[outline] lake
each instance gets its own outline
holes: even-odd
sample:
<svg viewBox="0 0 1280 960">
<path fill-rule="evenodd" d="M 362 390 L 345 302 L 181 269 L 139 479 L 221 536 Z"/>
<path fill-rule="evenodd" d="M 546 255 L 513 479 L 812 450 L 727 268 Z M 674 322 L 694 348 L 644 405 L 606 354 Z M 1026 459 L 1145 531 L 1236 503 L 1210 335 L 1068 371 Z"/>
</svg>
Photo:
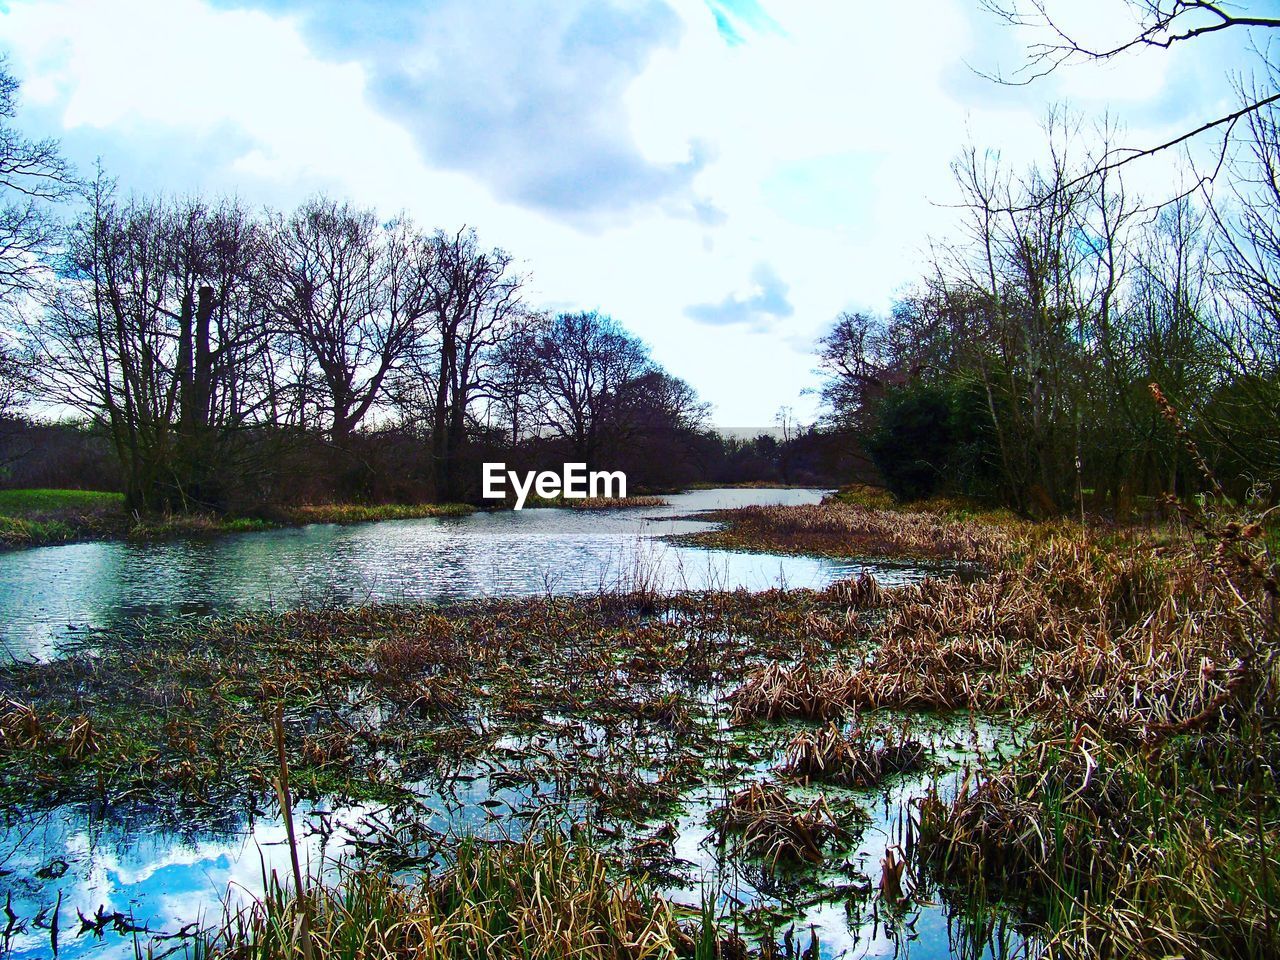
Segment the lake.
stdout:
<svg viewBox="0 0 1280 960">
<path fill-rule="evenodd" d="M 670 589 L 816 587 L 869 570 L 888 583 L 904 582 L 920 575 L 899 565 L 707 550 L 665 543 L 660 537 L 709 529 L 707 524 L 685 518 L 698 511 L 758 504 L 818 503 L 824 491 L 812 489 L 715 489 L 669 496 L 669 506 L 600 511 L 549 509 L 476 513 L 466 516 L 341 525 L 325 524 L 199 539 L 148 543 L 90 542 L 0 553 L 0 643 L 11 657 L 48 659 L 70 646 L 83 645 L 96 631 L 126 629 L 139 618 L 293 607 L 300 605 L 443 600 L 595 591 L 645 583 Z"/>
</svg>

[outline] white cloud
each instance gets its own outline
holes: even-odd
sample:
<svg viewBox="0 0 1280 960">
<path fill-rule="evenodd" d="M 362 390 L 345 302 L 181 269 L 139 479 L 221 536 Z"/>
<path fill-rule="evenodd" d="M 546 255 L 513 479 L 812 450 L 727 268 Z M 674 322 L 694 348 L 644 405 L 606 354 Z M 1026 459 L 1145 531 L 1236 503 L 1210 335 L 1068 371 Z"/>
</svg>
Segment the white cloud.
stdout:
<svg viewBox="0 0 1280 960">
<path fill-rule="evenodd" d="M 952 221 L 949 162 L 966 140 L 995 145 L 1019 163 L 1039 152 L 1039 121 L 1049 101 L 1069 95 L 1092 115 L 1113 108 L 1139 143 L 1180 128 L 1227 88 L 1214 85 L 1232 48 L 1219 43 L 1207 56 L 1144 54 L 1104 70 L 1076 69 L 1027 88 L 1000 87 L 975 76 L 965 64 L 1011 67 L 1026 38 L 976 13 L 966 0 L 938 0 L 927 9 L 813 0 L 765 0 L 770 29 L 740 29 L 742 43 L 728 43 L 704 0 L 670 0 L 670 17 L 652 0 L 614 0 L 610 6 L 557 5 L 510 22 L 495 5 L 439 0 L 373 15 L 354 4 L 272 0 L 223 9 L 203 0 L 12 0 L 0 23 L 28 104 L 84 163 L 99 153 L 124 186 L 144 190 L 228 192 L 286 207 L 321 188 L 389 212 L 406 209 L 427 226 L 474 225 L 486 242 L 506 246 L 532 268 L 534 300 L 607 310 L 650 342 L 658 359 L 701 391 L 722 423 L 767 425 L 779 406 L 813 407 L 796 395 L 812 382 L 812 358 L 801 351 L 841 308 L 886 308 L 897 290 L 917 277 L 928 234 L 946 234 Z M 776 312 L 767 326 L 710 329 L 687 316 L 691 305 L 747 302 L 765 287 L 750 276 L 762 263 L 784 282 L 791 313 Z M 1139 178 L 1158 188 L 1163 171 L 1154 166 Z M 641 38 L 620 36 L 629 23 L 643 26 Z M 566 58 L 574 42 L 588 51 Z"/>
</svg>

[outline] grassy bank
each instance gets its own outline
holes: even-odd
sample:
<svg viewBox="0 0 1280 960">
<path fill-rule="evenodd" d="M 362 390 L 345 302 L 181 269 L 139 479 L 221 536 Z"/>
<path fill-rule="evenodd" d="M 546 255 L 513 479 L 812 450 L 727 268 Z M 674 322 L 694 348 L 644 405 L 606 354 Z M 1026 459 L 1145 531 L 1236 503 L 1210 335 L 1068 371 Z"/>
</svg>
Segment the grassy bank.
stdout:
<svg viewBox="0 0 1280 960">
<path fill-rule="evenodd" d="M 137 515 L 126 512 L 122 494 L 96 491 L 31 489 L 0 491 L 0 549 L 35 546 L 90 540 L 157 540 L 190 537 L 202 537 L 319 523 L 356 523 L 386 520 L 465 515 L 475 508 L 461 504 L 320 504 L 271 510 L 270 518 L 223 516 L 211 514 L 153 514 Z"/>
<path fill-rule="evenodd" d="M 463 516 L 474 512 L 474 507 L 464 504 L 321 504 L 296 507 L 285 511 L 288 525 L 302 525 L 312 523 L 346 524 L 396 520 Z"/>
<path fill-rule="evenodd" d="M 92 491 L 36 489 L 0 490 L 0 548 L 64 542 L 80 539 L 104 538 L 121 536 L 128 526 L 121 494 Z"/>
</svg>

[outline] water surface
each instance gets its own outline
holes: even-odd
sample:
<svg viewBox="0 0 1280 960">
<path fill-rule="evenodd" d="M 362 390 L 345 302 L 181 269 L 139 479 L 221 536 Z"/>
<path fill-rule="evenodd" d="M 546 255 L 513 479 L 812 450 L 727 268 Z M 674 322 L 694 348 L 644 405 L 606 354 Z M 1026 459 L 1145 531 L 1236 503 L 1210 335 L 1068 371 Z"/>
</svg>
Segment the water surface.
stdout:
<svg viewBox="0 0 1280 960">
<path fill-rule="evenodd" d="M 296 528 L 223 535 L 216 538 L 149 543 L 91 542 L 0 553 L 0 645 L 12 657 L 50 658 L 98 630 L 123 628 L 143 616 L 220 613 L 324 603 L 348 605 L 377 601 L 435 601 L 467 598 L 584 592 L 640 586 L 660 586 L 666 589 L 819 587 L 869 569 L 890 584 L 919 574 L 893 565 L 697 549 L 663 542 L 660 537 L 709 529 L 709 524 L 684 518 L 697 511 L 747 505 L 818 503 L 824 491 L 812 489 L 718 489 L 672 495 L 668 506 L 604 511 L 537 509 L 348 525 L 314 524 Z"/>
<path fill-rule="evenodd" d="M 517 596 L 653 586 L 667 589 L 817 587 L 870 570 L 886 585 L 923 577 L 926 570 L 890 564 L 704 550 L 665 542 L 664 536 L 708 529 L 708 523 L 688 518 L 695 511 L 753 504 L 816 504 L 822 490 L 711 490 L 672 496 L 668 507 L 596 512 L 545 509 L 341 526 L 325 525 L 154 544 L 85 543 L 0 554 L 0 639 L 12 656 L 52 658 L 104 630 L 128 630 L 140 619 L 319 604 Z M 280 814 L 205 806 L 168 810 L 137 796 L 111 806 L 68 804 L 48 810 L 0 810 L 0 893 L 14 920 L 0 922 L 0 951 L 15 958 L 48 956 L 110 958 L 184 952 L 191 925 L 216 921 L 224 903 L 240 903 L 262 891 L 264 872 L 288 869 Z M 784 911 L 802 949 L 816 930 L 824 959 L 898 954 L 929 958 L 950 957 L 957 951 L 948 911 L 932 900 L 904 916 L 884 917 L 874 905 L 880 861 L 887 846 L 899 844 L 911 801 L 934 779 L 935 771 L 865 797 L 872 819 L 826 883 L 864 892 L 822 896 Z M 528 745 L 499 742 L 484 763 L 459 775 L 413 787 L 415 818 L 435 831 L 519 833 L 531 819 L 547 817 L 551 785 L 511 789 L 499 779 Z M 709 893 L 721 908 L 767 904 L 773 900 L 717 850 L 707 816 L 729 793 L 709 784 L 684 797 L 673 846 L 683 874 L 666 892 L 694 910 Z M 303 802 L 296 809 L 304 858 L 314 869 L 365 849 L 395 817 L 378 807 Z M 1001 956 L 1005 946 L 996 941 L 961 951 L 972 956 Z M 575 736 L 598 736 L 567 721 Z M 723 691 L 715 691 L 708 702 L 721 705 Z"/>
</svg>

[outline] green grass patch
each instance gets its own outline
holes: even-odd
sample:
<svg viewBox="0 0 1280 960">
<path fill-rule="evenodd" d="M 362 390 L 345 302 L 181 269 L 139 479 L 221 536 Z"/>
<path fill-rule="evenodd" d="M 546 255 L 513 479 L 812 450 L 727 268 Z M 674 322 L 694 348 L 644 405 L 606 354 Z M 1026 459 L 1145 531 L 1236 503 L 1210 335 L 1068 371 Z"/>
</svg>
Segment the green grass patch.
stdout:
<svg viewBox="0 0 1280 960">
<path fill-rule="evenodd" d="M 19 517 L 68 511 L 84 511 L 123 510 L 123 494 L 113 492 L 62 489 L 16 489 L 12 490 L 0 490 L 0 517 Z"/>
<path fill-rule="evenodd" d="M 126 527 L 122 494 L 96 491 L 52 489 L 0 490 L 0 547 L 23 547 L 121 535 Z"/>
<path fill-rule="evenodd" d="M 0 490 L 0 547 L 27 547 L 83 540 L 110 539 L 151 540 L 252 532 L 311 523 L 353 523 L 466 515 L 475 509 L 466 504 L 330 504 L 310 505 L 284 510 L 277 520 L 248 516 L 221 516 L 210 513 L 157 513 L 134 517 L 125 512 L 123 494 L 110 492 L 49 489 Z"/>
<path fill-rule="evenodd" d="M 335 503 L 300 506 L 289 511 L 290 520 L 295 523 L 322 523 L 345 524 L 392 520 L 463 516 L 474 512 L 474 507 L 466 504 L 451 503 L 439 504 L 370 504 Z"/>
<path fill-rule="evenodd" d="M 382 870 L 348 870 L 335 885 L 314 882 L 301 902 L 288 883 L 273 877 L 262 900 L 225 918 L 220 928 L 206 933 L 197 955 L 288 960 L 299 957 L 415 957 L 421 960 L 505 960 L 553 960 L 573 956 L 610 960 L 737 956 L 738 940 L 722 949 L 713 916 L 680 924 L 675 910 L 647 881 L 617 883 L 600 853 L 587 844 L 546 830 L 522 842 L 487 843 L 464 839 L 439 870 L 412 882 L 400 882 Z"/>
</svg>

